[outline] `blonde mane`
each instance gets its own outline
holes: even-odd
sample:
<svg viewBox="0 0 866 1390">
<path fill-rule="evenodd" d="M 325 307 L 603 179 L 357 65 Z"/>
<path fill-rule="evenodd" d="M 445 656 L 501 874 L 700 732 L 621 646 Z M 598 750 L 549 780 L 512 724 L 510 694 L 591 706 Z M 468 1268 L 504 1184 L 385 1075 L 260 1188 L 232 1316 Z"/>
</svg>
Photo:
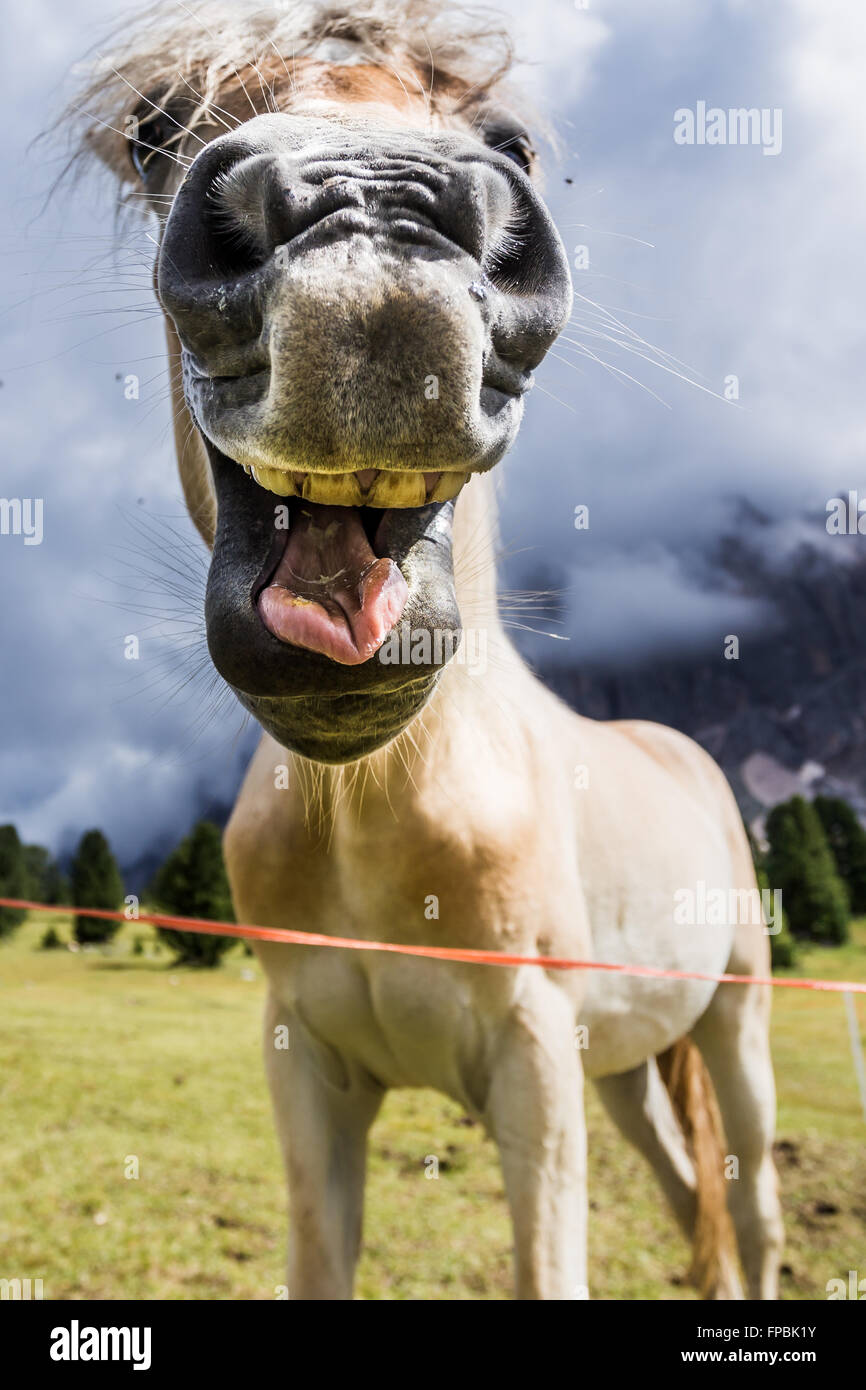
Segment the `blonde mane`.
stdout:
<svg viewBox="0 0 866 1390">
<path fill-rule="evenodd" d="M 514 62 L 510 37 L 497 13 L 441 0 L 362 0 L 333 4 L 325 0 L 288 0 L 264 6 L 208 0 L 194 9 L 179 0 L 161 0 L 130 27 L 127 20 L 80 69 L 86 81 L 62 120 L 73 135 L 75 157 L 95 155 L 132 189 L 139 186 L 126 149 L 131 120 L 141 121 L 180 102 L 181 114 L 174 143 L 179 150 L 202 124 L 232 122 L 279 109 L 292 94 L 299 71 L 313 63 L 338 65 L 357 63 L 389 71 L 409 90 L 422 94 L 432 113 L 474 105 L 500 87 Z"/>
</svg>

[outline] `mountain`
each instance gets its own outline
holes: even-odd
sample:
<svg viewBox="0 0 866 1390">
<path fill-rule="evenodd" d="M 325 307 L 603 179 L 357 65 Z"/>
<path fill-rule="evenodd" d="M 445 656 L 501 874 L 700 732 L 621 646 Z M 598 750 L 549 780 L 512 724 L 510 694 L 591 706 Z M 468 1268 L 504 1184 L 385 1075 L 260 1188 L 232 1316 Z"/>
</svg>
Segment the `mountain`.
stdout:
<svg viewBox="0 0 866 1390">
<path fill-rule="evenodd" d="M 774 617 L 764 632 L 741 639 L 738 660 L 725 660 L 717 649 L 619 669 L 596 668 L 579 671 L 560 664 L 535 665 L 545 682 L 580 713 L 600 719 L 641 718 L 669 724 L 696 739 L 721 764 L 733 787 L 745 819 L 760 831 L 766 810 L 795 793 L 842 795 L 866 822 L 866 547 L 860 537 L 823 537 L 819 543 L 800 542 L 788 548 L 776 545 L 776 531 L 768 518 L 750 510 L 736 536 L 724 539 L 708 568 L 721 573 L 741 594 L 766 601 Z"/>
</svg>

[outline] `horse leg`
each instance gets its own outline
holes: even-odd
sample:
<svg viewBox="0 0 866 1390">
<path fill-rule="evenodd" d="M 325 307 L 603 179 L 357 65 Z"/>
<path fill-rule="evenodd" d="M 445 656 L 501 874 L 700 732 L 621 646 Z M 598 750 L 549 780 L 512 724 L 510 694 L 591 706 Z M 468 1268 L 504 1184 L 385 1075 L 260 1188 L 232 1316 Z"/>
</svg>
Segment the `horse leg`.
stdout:
<svg viewBox="0 0 866 1390">
<path fill-rule="evenodd" d="M 655 1057 L 628 1072 L 595 1079 L 595 1086 L 605 1108 L 623 1135 L 645 1158 L 653 1170 L 680 1226 L 691 1244 L 695 1239 L 698 1210 L 696 1171 L 666 1086 L 662 1080 Z M 735 1258 L 722 1246 L 716 1250 L 712 1296 L 717 1299 L 740 1299 L 743 1295 Z"/>
<path fill-rule="evenodd" d="M 751 1299 L 775 1299 L 778 1295 L 778 1267 L 784 1236 L 776 1172 L 772 1156 L 776 1102 L 769 1038 L 769 988 L 755 985 L 723 985 L 718 989 L 709 1007 L 691 1033 L 701 1053 L 714 1083 L 730 1156 L 738 1160 L 738 1172 L 729 1181 L 728 1201 Z"/>
<path fill-rule="evenodd" d="M 628 1072 L 594 1079 L 597 1092 L 606 1110 L 625 1138 L 643 1155 L 654 1171 L 684 1234 L 691 1239 L 696 1213 L 696 1175 L 684 1138 L 654 1057 Z"/>
<path fill-rule="evenodd" d="M 288 1286 L 290 1299 L 351 1299 L 355 1267 L 361 1242 L 367 1135 L 385 1093 L 376 1084 L 351 1074 L 334 1052 L 318 1047 L 292 1014 L 271 998 L 266 1009 L 264 1041 L 265 1063 L 288 1180 L 290 1225 Z M 275 1047 L 275 1029 L 287 1027 L 288 1048 Z"/>
<path fill-rule="evenodd" d="M 588 1297 L 586 1282 L 586 1160 L 582 1065 L 573 1041 L 574 1009 L 559 987 L 535 973 L 504 1027 L 494 1064 L 484 1119 L 498 1146 L 514 1232 L 516 1271 L 516 1296 L 520 1299 L 563 1300 Z"/>
</svg>

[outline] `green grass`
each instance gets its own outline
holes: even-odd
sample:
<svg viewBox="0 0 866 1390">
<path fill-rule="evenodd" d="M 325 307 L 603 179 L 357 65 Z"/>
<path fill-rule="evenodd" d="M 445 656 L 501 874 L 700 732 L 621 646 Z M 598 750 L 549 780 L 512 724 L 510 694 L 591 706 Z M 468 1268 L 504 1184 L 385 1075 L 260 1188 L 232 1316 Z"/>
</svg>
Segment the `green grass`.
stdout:
<svg viewBox="0 0 866 1390">
<path fill-rule="evenodd" d="M 258 1048 L 263 985 L 257 962 L 236 947 L 217 971 L 172 970 L 165 955 L 131 956 L 133 935 L 152 936 L 141 925 L 125 927 L 111 953 L 37 950 L 48 919 L 34 915 L 0 950 L 0 1276 L 43 1278 L 45 1298 L 272 1299 L 284 1279 L 286 1201 Z M 356 1292 L 365 1299 L 493 1299 L 510 1297 L 510 1231 L 495 1150 L 457 1106 L 432 1091 L 391 1093 L 372 1134 L 364 1251 Z M 788 1235 L 783 1276 L 785 1298 L 824 1298 L 826 1281 L 857 1268 L 866 1277 L 866 1131 L 853 1072 L 843 1002 L 839 996 L 777 990 L 773 1034 L 779 1095 L 779 1164 Z M 673 1226 L 651 1173 L 612 1128 L 590 1088 L 590 1280 L 594 1298 L 692 1298 L 682 1279 L 689 1253 Z M 857 923 L 851 946 L 804 950 L 795 974 L 856 979 L 866 978 L 866 923 Z M 425 1178 L 424 1159 L 432 1153 L 439 1158 L 439 1179 Z M 137 1158 L 139 1178 L 124 1176 L 129 1156 Z M 857 998 L 861 1029 L 866 1029 L 866 997 Z M 60 933 L 68 938 L 69 922 L 55 918 Z"/>
</svg>

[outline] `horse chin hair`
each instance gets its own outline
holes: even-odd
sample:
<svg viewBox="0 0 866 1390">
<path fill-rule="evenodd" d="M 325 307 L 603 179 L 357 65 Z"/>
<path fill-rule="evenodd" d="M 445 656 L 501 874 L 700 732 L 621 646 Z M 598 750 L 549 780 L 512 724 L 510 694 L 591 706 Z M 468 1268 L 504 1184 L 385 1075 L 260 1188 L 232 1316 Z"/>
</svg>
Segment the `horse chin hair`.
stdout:
<svg viewBox="0 0 866 1390">
<path fill-rule="evenodd" d="M 333 767 L 345 766 L 362 760 L 385 748 L 401 735 L 424 709 L 438 684 L 439 672 L 428 672 L 385 696 L 380 692 L 349 694 L 327 699 L 318 695 L 286 701 L 247 696 L 235 691 L 240 701 L 264 730 L 282 747 L 310 762 Z"/>
</svg>

